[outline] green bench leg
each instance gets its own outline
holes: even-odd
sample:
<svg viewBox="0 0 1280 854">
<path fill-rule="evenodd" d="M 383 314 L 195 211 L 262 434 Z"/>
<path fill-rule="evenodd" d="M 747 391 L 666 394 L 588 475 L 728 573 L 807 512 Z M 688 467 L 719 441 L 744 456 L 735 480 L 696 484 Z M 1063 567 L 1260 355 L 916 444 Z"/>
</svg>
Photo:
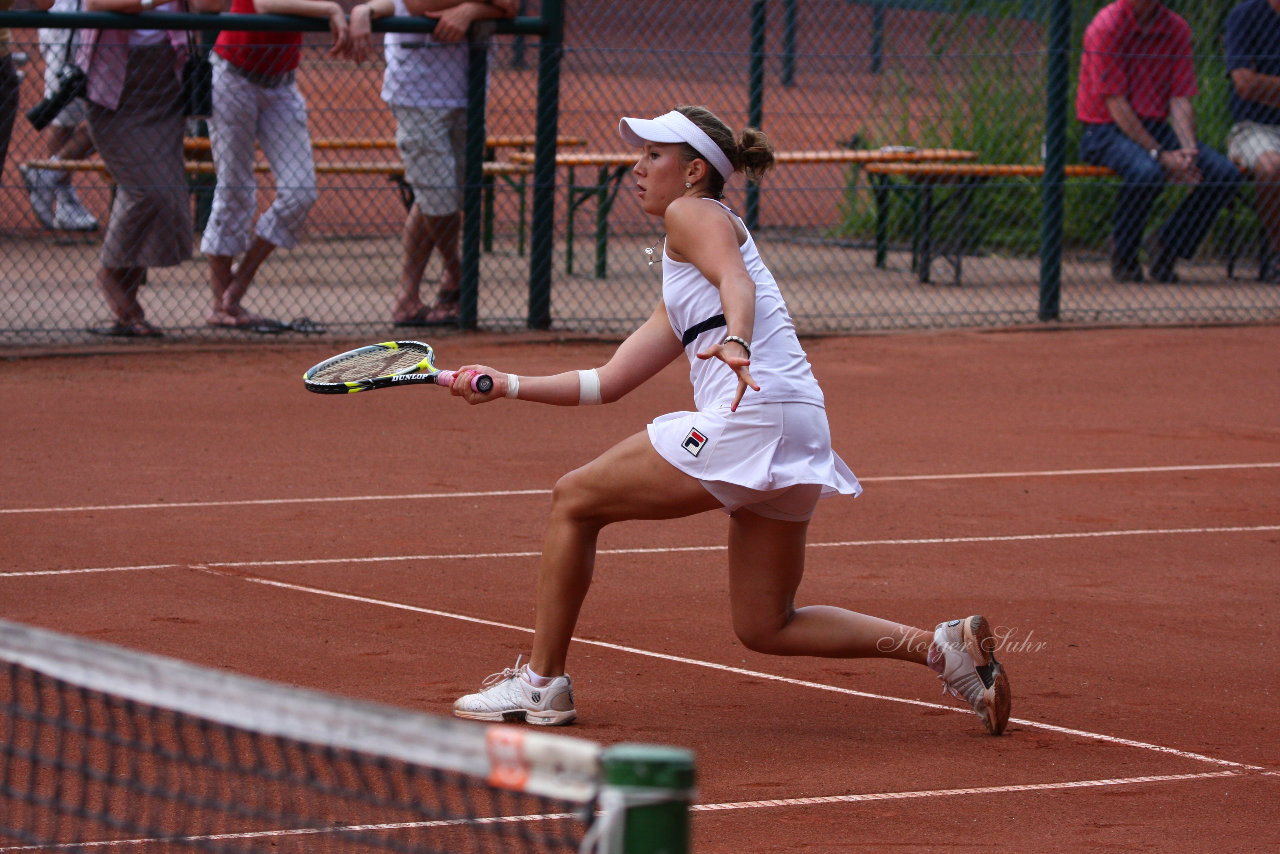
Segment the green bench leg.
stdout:
<svg viewBox="0 0 1280 854">
<path fill-rule="evenodd" d="M 581 202 L 581 198 L 575 199 L 578 189 L 575 183 L 574 171 L 571 166 L 568 171 L 567 201 L 568 213 L 566 227 L 566 275 L 573 275 L 574 249 L 574 223 L 577 207 Z"/>
<path fill-rule="evenodd" d="M 597 196 L 595 249 L 596 253 L 595 278 L 607 278 L 607 243 L 608 215 L 612 199 L 608 191 L 610 178 L 608 167 L 601 167 L 598 177 L 599 185 Z"/>
<path fill-rule="evenodd" d="M 885 269 L 887 261 L 888 227 L 890 196 L 890 179 L 886 176 L 872 175 L 872 184 L 875 207 L 875 234 L 874 266 L 878 269 Z"/>
</svg>

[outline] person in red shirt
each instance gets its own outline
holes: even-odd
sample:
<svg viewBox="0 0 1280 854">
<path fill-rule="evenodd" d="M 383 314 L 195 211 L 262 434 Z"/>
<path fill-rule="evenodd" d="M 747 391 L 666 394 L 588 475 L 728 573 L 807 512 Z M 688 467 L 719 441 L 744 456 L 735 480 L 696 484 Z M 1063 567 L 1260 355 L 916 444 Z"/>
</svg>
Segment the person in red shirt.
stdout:
<svg viewBox="0 0 1280 854">
<path fill-rule="evenodd" d="M 1185 184 L 1194 188 L 1146 242 L 1149 278 L 1160 283 L 1176 282 L 1175 262 L 1192 256 L 1220 209 L 1230 200 L 1241 180 L 1241 173 L 1226 157 L 1197 140 L 1192 99 L 1198 92 L 1192 61 L 1191 29 L 1185 20 L 1157 0 L 1116 0 L 1100 10 L 1087 27 L 1084 38 L 1077 98 L 1077 118 L 1085 125 L 1079 148 L 1083 161 L 1110 168 L 1122 177 L 1113 223 L 1111 273 L 1117 282 L 1144 282 L 1139 257 L 1143 233 L 1155 201 L 1167 183 Z"/>
<path fill-rule="evenodd" d="M 207 322 L 212 326 L 268 333 L 283 331 L 283 323 L 246 310 L 241 303 L 260 266 L 277 246 L 295 247 L 317 197 L 316 177 L 305 102 L 295 80 L 301 52 L 302 33 L 223 30 L 219 35 L 211 58 L 214 68 L 213 112 L 209 122 L 212 154 L 218 178 L 209 219 L 200 246 L 210 263 L 211 303 Z M 232 0 L 231 13 L 293 15 L 328 19 L 333 45 L 330 55 L 346 55 L 350 47 L 348 20 L 342 6 L 332 0 Z M 254 173 L 255 149 L 260 147 L 276 179 L 274 201 L 256 221 L 258 184 Z"/>
</svg>

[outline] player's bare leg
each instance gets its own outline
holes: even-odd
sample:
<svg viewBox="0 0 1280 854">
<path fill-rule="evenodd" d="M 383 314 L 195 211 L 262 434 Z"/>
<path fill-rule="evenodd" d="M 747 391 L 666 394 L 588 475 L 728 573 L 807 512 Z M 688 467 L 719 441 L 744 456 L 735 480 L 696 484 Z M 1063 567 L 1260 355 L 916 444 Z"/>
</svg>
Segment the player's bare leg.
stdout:
<svg viewBox="0 0 1280 854">
<path fill-rule="evenodd" d="M 730 523 L 729 549 L 731 610 L 736 634 L 748 648 L 768 654 L 850 658 L 890 658 L 924 664 L 933 634 L 918 628 L 832 606 L 814 605 L 796 608 L 793 601 L 803 575 L 808 523 L 766 518 L 742 509 L 734 513 Z"/>
<path fill-rule="evenodd" d="M 729 546 L 731 607 L 735 632 L 747 648 L 768 654 L 852 658 L 888 658 L 930 665 L 943 681 L 946 691 L 968 703 L 993 735 L 1004 731 L 1010 712 L 1010 692 L 1007 676 L 994 655 L 996 641 L 986 620 L 980 616 L 940 623 L 933 632 L 832 606 L 816 605 L 795 608 L 794 598 L 803 574 L 807 522 L 791 522 L 766 518 L 745 510 L 733 514 Z"/>
<path fill-rule="evenodd" d="M 654 451 L 646 433 L 639 433 L 618 444 L 595 460 L 561 478 L 553 492 L 552 511 L 539 567 L 536 622 L 532 656 L 526 669 L 517 664 L 489 677 L 480 691 L 460 698 L 454 705 L 454 715 L 480 721 L 521 721 L 541 725 L 565 725 L 577 719 L 571 681 L 565 672 L 566 653 L 592 578 L 598 533 L 607 523 L 631 519 L 664 519 L 690 515 L 720 506 L 716 500 L 695 480 L 678 471 Z"/>
<path fill-rule="evenodd" d="M 561 478 L 554 489 L 550 519 L 539 566 L 535 634 L 530 667 L 542 676 L 557 676 L 564 673 L 568 647 L 592 577 L 599 531 L 610 523 L 633 519 L 674 519 L 717 508 L 720 504 L 699 482 L 676 469 L 654 450 L 646 432 L 639 432 L 619 443 L 596 459 Z"/>
</svg>

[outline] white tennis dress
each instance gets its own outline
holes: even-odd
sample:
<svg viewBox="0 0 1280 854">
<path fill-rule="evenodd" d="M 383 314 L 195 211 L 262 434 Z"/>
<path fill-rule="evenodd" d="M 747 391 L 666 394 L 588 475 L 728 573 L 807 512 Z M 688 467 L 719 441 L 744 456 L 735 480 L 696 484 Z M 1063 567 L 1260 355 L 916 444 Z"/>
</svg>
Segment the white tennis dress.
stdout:
<svg viewBox="0 0 1280 854">
<path fill-rule="evenodd" d="M 648 424 L 649 439 L 662 457 L 682 471 L 702 481 L 731 510 L 768 498 L 768 494 L 802 484 L 819 485 L 821 496 L 861 493 L 861 487 L 851 470 L 832 449 L 823 393 L 815 378 L 774 277 L 763 262 L 750 233 L 740 249 L 747 271 L 757 286 L 750 371 L 761 391 L 747 390 L 736 412 L 729 411 L 738 385 L 737 375 L 718 359 L 700 360 L 695 354 L 720 341 L 726 333 L 723 322 L 715 323 L 723 311 L 719 291 L 693 265 L 663 256 L 663 298 L 676 336 L 684 341 L 697 411 L 669 413 Z M 723 490 L 718 485 L 746 488 Z"/>
</svg>

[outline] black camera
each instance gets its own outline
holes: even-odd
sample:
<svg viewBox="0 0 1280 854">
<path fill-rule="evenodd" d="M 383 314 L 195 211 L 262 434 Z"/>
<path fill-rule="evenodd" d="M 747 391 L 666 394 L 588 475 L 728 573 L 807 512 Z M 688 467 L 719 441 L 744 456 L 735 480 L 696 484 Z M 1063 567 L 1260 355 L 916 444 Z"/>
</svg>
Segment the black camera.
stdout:
<svg viewBox="0 0 1280 854">
<path fill-rule="evenodd" d="M 40 101 L 25 114 L 35 130 L 41 130 L 51 123 L 64 108 L 75 98 L 87 96 L 87 76 L 83 70 L 74 64 L 66 64 L 57 73 L 57 85 L 52 94 Z"/>
</svg>

